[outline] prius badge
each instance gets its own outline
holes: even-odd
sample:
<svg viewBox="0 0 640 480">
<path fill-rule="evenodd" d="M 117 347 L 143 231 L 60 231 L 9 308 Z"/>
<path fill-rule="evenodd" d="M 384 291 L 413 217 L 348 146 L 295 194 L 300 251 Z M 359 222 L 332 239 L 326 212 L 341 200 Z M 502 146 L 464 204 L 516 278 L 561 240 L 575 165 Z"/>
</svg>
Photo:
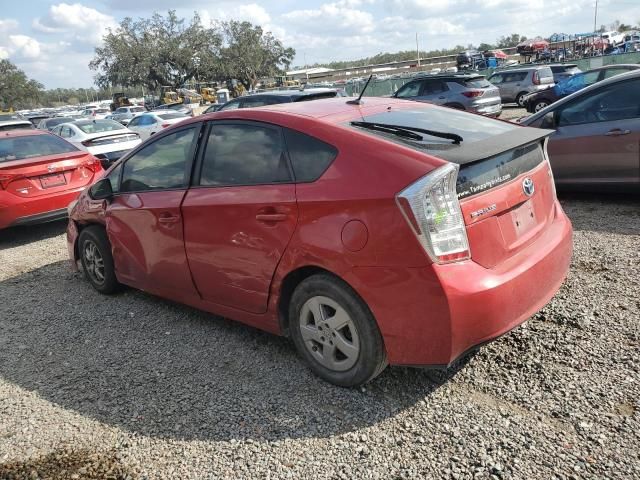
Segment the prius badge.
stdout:
<svg viewBox="0 0 640 480">
<path fill-rule="evenodd" d="M 524 192 L 527 196 L 532 196 L 535 191 L 534 181 L 530 178 L 528 177 L 524 179 L 522 183 L 522 187 Z"/>
</svg>

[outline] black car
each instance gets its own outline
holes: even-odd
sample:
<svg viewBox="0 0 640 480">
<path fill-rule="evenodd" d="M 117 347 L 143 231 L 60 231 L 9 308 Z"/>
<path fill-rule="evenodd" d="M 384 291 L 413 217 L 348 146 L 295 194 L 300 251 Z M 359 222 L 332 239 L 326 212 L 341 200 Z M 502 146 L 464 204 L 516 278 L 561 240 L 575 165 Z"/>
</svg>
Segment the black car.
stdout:
<svg viewBox="0 0 640 480">
<path fill-rule="evenodd" d="M 640 69 L 640 64 L 613 64 L 578 73 L 548 89 L 533 93 L 524 98 L 523 103 L 528 112 L 535 113 L 562 98 L 586 87 L 610 77 L 633 70 Z"/>
<path fill-rule="evenodd" d="M 258 93 L 239 97 L 229 101 L 216 109 L 216 104 L 210 107 L 203 113 L 210 113 L 214 111 L 222 111 L 241 108 L 250 108 L 276 104 L 315 100 L 329 98 L 333 98 L 337 96 L 342 96 L 339 90 L 327 88 L 312 88 L 303 90 L 276 90 L 262 93 Z"/>
</svg>

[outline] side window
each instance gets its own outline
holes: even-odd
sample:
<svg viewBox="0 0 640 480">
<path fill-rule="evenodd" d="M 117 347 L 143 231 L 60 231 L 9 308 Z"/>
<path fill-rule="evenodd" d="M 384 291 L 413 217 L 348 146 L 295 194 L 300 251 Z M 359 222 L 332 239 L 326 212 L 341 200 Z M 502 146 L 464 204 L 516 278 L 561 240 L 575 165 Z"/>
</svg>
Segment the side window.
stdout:
<svg viewBox="0 0 640 480">
<path fill-rule="evenodd" d="M 120 190 L 120 174 L 122 170 L 122 163 L 118 164 L 105 178 L 109 178 L 112 188 L 113 193 L 118 193 Z"/>
<path fill-rule="evenodd" d="M 148 145 L 129 158 L 124 165 L 120 192 L 128 192 L 176 188 L 185 187 L 187 183 L 186 166 L 192 154 L 192 148 L 197 128 L 191 127 L 165 136 Z"/>
<path fill-rule="evenodd" d="M 395 96 L 398 98 L 406 98 L 415 97 L 420 95 L 421 85 L 422 87 L 423 82 L 415 81 L 416 82 L 411 82 L 407 84 L 402 87 L 397 91 Z"/>
<path fill-rule="evenodd" d="M 127 109 L 125 108 L 118 108 L 115 113 L 127 113 Z"/>
<path fill-rule="evenodd" d="M 140 121 L 142 117 L 135 117 L 129 122 L 128 127 L 140 126 Z"/>
<path fill-rule="evenodd" d="M 308 135 L 289 129 L 284 129 L 285 139 L 288 152 L 291 160 L 296 182 L 312 182 L 318 179 L 326 170 L 337 155 L 338 152 L 336 148 L 326 143 Z"/>
<path fill-rule="evenodd" d="M 631 81 L 619 82 L 590 92 L 567 104 L 557 113 L 559 126 L 616 121 L 634 118 L 640 118 L 640 79 Z"/>
<path fill-rule="evenodd" d="M 205 186 L 240 185 L 252 185 L 291 182 L 291 177 L 284 151 L 280 130 L 272 127 L 264 127 L 251 124 L 213 124 L 210 130 L 204 155 L 200 181 L 200 185 Z"/>
<path fill-rule="evenodd" d="M 64 138 L 68 138 L 72 136 L 73 134 L 73 133 L 70 128 L 71 127 L 66 126 L 62 126 L 64 127 L 61 127 L 61 131 L 60 136 Z"/>
<path fill-rule="evenodd" d="M 491 83 L 495 84 L 499 84 L 502 83 L 503 79 L 503 75 L 501 74 L 494 74 L 488 79 Z"/>
<path fill-rule="evenodd" d="M 627 71 L 629 70 L 618 68 L 612 68 L 610 69 L 606 69 L 604 73 L 603 79 L 609 78 L 618 75 Z"/>
<path fill-rule="evenodd" d="M 588 72 L 583 75 L 583 82 L 584 86 L 587 86 L 596 83 L 601 72 L 597 71 L 593 71 L 595 72 Z"/>
<path fill-rule="evenodd" d="M 437 94 L 448 91 L 448 88 L 445 82 L 441 80 L 429 80 L 425 82 L 425 86 L 424 90 L 423 95 L 432 94 Z"/>
</svg>

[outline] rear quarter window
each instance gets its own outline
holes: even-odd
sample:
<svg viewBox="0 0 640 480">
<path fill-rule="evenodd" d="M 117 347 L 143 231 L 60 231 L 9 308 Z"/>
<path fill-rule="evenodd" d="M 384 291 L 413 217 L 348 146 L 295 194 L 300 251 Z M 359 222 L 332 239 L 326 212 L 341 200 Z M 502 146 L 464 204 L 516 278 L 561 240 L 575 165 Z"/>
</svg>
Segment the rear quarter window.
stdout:
<svg viewBox="0 0 640 480">
<path fill-rule="evenodd" d="M 553 73 L 551 69 L 552 68 L 547 67 L 539 70 L 539 74 L 540 78 L 546 78 L 553 77 Z"/>
<path fill-rule="evenodd" d="M 286 129 L 284 131 L 286 145 L 288 150 L 294 172 L 295 182 L 312 182 L 320 178 L 330 165 L 338 154 L 338 150 L 334 147 L 318 139 L 294 130 Z"/>
<path fill-rule="evenodd" d="M 483 78 L 472 78 L 474 79 L 469 79 L 464 81 L 464 85 L 467 87 L 472 88 L 486 88 L 491 86 L 492 85 L 487 79 Z"/>
</svg>

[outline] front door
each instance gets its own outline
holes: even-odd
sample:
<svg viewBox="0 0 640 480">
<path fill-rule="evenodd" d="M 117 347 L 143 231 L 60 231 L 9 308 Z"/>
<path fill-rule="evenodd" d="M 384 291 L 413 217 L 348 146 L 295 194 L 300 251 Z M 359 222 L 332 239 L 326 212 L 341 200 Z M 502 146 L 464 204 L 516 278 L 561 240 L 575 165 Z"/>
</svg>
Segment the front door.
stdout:
<svg viewBox="0 0 640 480">
<path fill-rule="evenodd" d="M 199 178 L 187 193 L 182 205 L 186 249 L 192 275 L 201 296 L 208 301 L 254 313 L 264 313 L 267 309 L 270 285 L 276 268 L 294 232 L 297 221 L 297 207 L 295 189 L 282 138 L 282 132 L 278 127 L 254 122 L 211 122 L 207 142 L 201 162 Z"/>
<path fill-rule="evenodd" d="M 615 83 L 587 93 L 561 106 L 556 113 L 557 129 L 549 144 L 549 154 L 555 178 L 559 184 L 603 184 L 636 183 L 640 182 L 640 79 Z"/>
<path fill-rule="evenodd" d="M 188 186 L 192 162 L 200 127 L 196 125 L 184 128 L 159 138 L 138 151 L 121 165 L 121 177 L 113 199 L 106 209 L 106 227 L 112 246 L 117 278 L 124 283 L 158 294 L 176 299 L 186 295 L 197 296 L 190 274 L 184 248 L 183 223 L 180 207 Z"/>
</svg>

